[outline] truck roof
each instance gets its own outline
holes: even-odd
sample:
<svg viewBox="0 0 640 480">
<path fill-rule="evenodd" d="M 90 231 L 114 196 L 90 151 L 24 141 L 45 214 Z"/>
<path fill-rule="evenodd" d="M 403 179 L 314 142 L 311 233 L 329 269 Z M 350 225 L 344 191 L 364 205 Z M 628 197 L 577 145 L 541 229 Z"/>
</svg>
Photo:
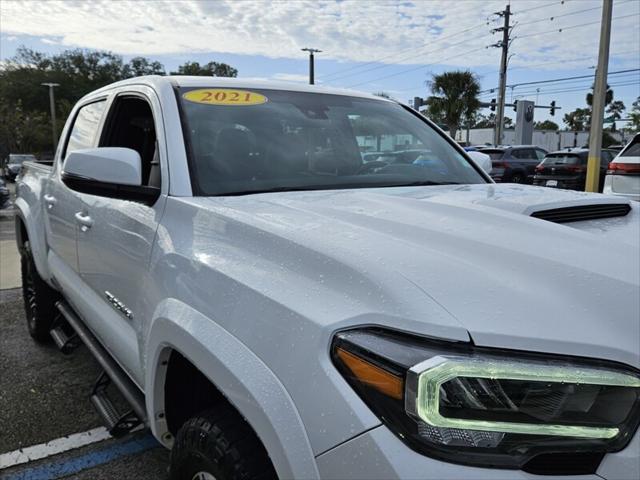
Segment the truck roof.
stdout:
<svg viewBox="0 0 640 480">
<path fill-rule="evenodd" d="M 89 94 L 93 95 L 99 92 L 103 92 L 113 88 L 129 85 L 147 85 L 153 87 L 173 86 L 186 87 L 195 87 L 259 89 L 283 90 L 290 91 L 329 94 L 351 96 L 387 101 L 392 101 L 385 98 L 362 92 L 352 90 L 336 88 L 330 88 L 317 85 L 308 85 L 300 83 L 267 80 L 220 77 L 171 75 L 167 76 L 150 75 L 131 78 L 110 84 Z"/>
</svg>

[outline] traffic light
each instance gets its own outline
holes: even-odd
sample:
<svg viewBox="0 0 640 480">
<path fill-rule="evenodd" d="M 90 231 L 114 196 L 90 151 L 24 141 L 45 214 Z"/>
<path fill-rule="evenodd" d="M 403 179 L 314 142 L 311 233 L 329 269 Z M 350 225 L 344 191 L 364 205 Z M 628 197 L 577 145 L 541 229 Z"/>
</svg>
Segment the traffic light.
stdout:
<svg viewBox="0 0 640 480">
<path fill-rule="evenodd" d="M 514 100 L 513 104 L 513 108 L 514 112 L 517 112 L 517 106 L 518 100 Z"/>
<path fill-rule="evenodd" d="M 419 97 L 414 97 L 414 102 L 413 108 L 417 111 L 419 111 L 419 107 L 426 105 L 426 102 L 423 98 Z"/>
<path fill-rule="evenodd" d="M 550 102 L 550 115 L 554 116 L 555 112 L 555 108 L 556 104 L 555 100 Z"/>
<path fill-rule="evenodd" d="M 491 100 L 490 105 L 490 109 L 491 111 L 495 111 L 496 109 L 496 100 L 495 98 Z"/>
</svg>

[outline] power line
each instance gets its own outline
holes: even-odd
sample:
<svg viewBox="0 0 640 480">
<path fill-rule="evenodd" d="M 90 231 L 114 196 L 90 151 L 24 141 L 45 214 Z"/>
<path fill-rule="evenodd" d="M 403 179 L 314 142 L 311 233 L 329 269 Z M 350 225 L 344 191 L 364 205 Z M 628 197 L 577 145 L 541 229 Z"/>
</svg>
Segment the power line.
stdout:
<svg viewBox="0 0 640 480">
<path fill-rule="evenodd" d="M 548 83 L 554 83 L 564 81 L 583 78 L 593 78 L 595 75 L 585 75 L 583 76 L 579 76 L 567 77 L 556 79 L 540 80 L 542 81 L 525 82 L 516 84 L 508 85 L 509 88 L 514 88 L 525 85 L 530 85 Z M 640 67 L 635 69 L 622 70 L 614 72 L 609 72 L 609 75 L 614 75 L 640 71 Z"/>
<path fill-rule="evenodd" d="M 592 22 L 581 24 L 565 27 L 561 27 L 557 29 L 529 34 L 516 37 L 516 38 L 520 39 L 538 36 L 544 35 L 552 33 L 561 33 L 566 30 L 574 29 L 579 28 L 586 26 L 593 25 L 602 23 L 599 21 Z M 640 12 L 631 14 L 614 17 L 613 16 L 612 20 L 627 18 L 636 16 L 640 16 Z"/>
<path fill-rule="evenodd" d="M 422 69 L 429 66 L 436 64 L 440 61 L 445 59 L 445 56 L 442 59 L 431 63 L 418 66 L 413 68 L 407 69 L 388 75 L 381 77 L 374 78 L 374 79 L 347 86 L 347 88 L 351 88 L 355 87 L 376 81 L 385 79 L 389 78 L 406 73 Z M 447 60 L 452 59 L 458 58 L 481 50 L 485 50 L 486 47 L 479 47 L 479 48 L 461 53 L 460 55 L 451 56 L 446 58 Z"/>
<path fill-rule="evenodd" d="M 591 56 L 586 56 L 582 57 L 566 60 L 547 62 L 540 63 L 528 65 L 523 65 L 511 68 L 509 70 L 526 69 L 533 67 L 541 66 L 546 65 L 559 64 L 574 63 L 578 61 L 582 61 L 592 59 L 595 57 Z M 622 56 L 631 53 L 640 53 L 640 50 L 628 50 L 628 51 L 611 54 L 611 57 Z"/>
<path fill-rule="evenodd" d="M 412 51 L 411 55 L 404 56 L 397 61 L 400 61 L 416 57 L 416 51 L 428 46 L 430 46 L 459 35 L 463 34 L 481 27 L 486 26 L 486 23 L 482 23 L 469 28 L 435 40 L 423 44 L 418 47 L 411 47 L 389 55 L 367 62 L 363 64 L 354 66 L 335 72 L 320 77 L 324 80 L 330 79 L 331 82 L 341 79 L 359 75 L 367 72 L 381 68 L 385 68 L 389 66 L 397 65 L 397 62 L 388 64 L 380 65 L 357 72 L 344 75 L 339 75 L 341 73 L 352 70 L 361 68 L 369 65 L 378 63 L 382 60 L 390 58 L 396 57 L 402 52 Z M 470 39 L 466 39 L 462 42 L 444 47 L 445 48 L 449 48 L 468 42 Z M 425 52 L 423 54 L 433 53 L 435 51 L 439 51 L 443 49 L 433 50 L 433 51 Z M 338 77 L 334 76 L 338 74 Z"/>
<path fill-rule="evenodd" d="M 509 68 L 509 71 L 524 69 L 530 69 L 534 67 L 559 64 L 566 65 L 564 64 L 574 63 L 587 60 L 594 60 L 593 54 L 588 56 L 580 57 L 564 60 L 558 60 L 554 61 L 544 62 L 533 64 L 527 64 Z M 622 57 L 632 53 L 636 54 L 640 53 L 640 50 L 625 50 L 627 51 L 617 52 L 609 56 L 614 57 Z M 483 75 L 490 72 L 493 72 L 494 66 L 489 68 L 485 68 L 475 72 L 475 73 L 479 75 Z M 482 92 L 486 92 L 489 90 L 485 90 Z"/>
<path fill-rule="evenodd" d="M 545 21 L 554 21 L 559 18 L 576 15 L 577 14 L 595 10 L 601 10 L 601 6 L 596 6 L 598 7 L 593 7 L 566 13 L 559 15 L 549 16 L 542 18 L 537 19 L 522 23 L 519 22 L 518 25 L 521 26 L 528 25 Z M 637 0 L 624 0 L 616 3 L 616 5 L 621 5 Z"/>
<path fill-rule="evenodd" d="M 551 84 L 547 87 L 554 88 L 573 88 L 578 86 L 582 86 L 589 87 L 593 84 L 593 76 L 591 76 L 589 80 L 585 84 L 585 79 L 579 80 L 574 80 L 567 83 L 557 84 Z M 517 93 L 518 95 L 534 93 L 541 89 L 539 88 L 530 88 L 522 90 L 518 90 L 512 89 L 512 94 Z M 634 73 L 628 73 L 621 75 L 611 81 L 629 81 L 631 78 L 635 78 Z M 495 92 L 487 92 L 480 95 L 480 97 L 487 98 L 491 96 L 495 95 Z"/>
<path fill-rule="evenodd" d="M 564 86 L 557 86 L 562 88 L 554 90 L 533 90 L 521 92 L 514 96 L 519 98 L 524 96 L 528 96 L 536 94 L 540 92 L 553 93 L 558 93 L 574 91 L 579 91 L 590 90 L 594 83 L 590 82 L 589 83 L 580 85 Z M 637 81 L 628 79 L 619 79 L 619 83 L 610 83 L 608 86 L 612 88 L 617 86 L 636 85 L 638 84 Z"/>
<path fill-rule="evenodd" d="M 575 15 L 581 13 L 595 10 L 599 10 L 602 8 L 599 6 L 590 8 L 567 13 L 565 14 L 548 17 L 541 18 L 522 23 L 518 23 L 519 26 L 523 26 L 541 22 L 546 21 L 553 21 L 558 18 Z M 631 0 L 627 0 L 621 3 L 626 3 Z"/>
<path fill-rule="evenodd" d="M 515 15 L 517 15 L 531 11 L 538 10 L 536 9 L 546 8 L 554 5 L 561 4 L 565 4 L 567 0 L 561 0 L 563 1 L 558 1 L 549 3 L 547 4 L 541 5 L 527 9 L 523 10 L 518 11 L 520 12 L 515 13 Z"/>
<path fill-rule="evenodd" d="M 575 87 L 571 89 L 566 89 L 547 91 L 541 91 L 538 95 L 543 96 L 554 95 L 559 93 L 563 93 L 584 92 L 590 90 L 590 86 L 586 86 L 582 88 Z M 615 83 L 608 85 L 612 88 L 617 87 L 621 87 L 637 85 L 637 82 L 634 81 L 630 82 Z M 516 97 L 529 96 L 539 93 L 535 92 L 534 93 L 517 95 Z"/>
<path fill-rule="evenodd" d="M 516 88 L 520 86 L 529 85 L 534 85 L 548 83 L 554 83 L 578 79 L 590 78 L 594 78 L 594 74 L 590 75 L 576 76 L 569 77 L 565 77 L 554 79 L 550 79 L 530 82 L 526 82 L 508 85 L 507 84 L 507 88 Z M 637 67 L 636 69 L 630 69 L 617 71 L 613 72 L 609 72 L 608 76 L 635 72 L 640 71 Z M 494 93 L 497 88 L 492 88 L 478 92 L 481 94 L 490 93 Z"/>
</svg>

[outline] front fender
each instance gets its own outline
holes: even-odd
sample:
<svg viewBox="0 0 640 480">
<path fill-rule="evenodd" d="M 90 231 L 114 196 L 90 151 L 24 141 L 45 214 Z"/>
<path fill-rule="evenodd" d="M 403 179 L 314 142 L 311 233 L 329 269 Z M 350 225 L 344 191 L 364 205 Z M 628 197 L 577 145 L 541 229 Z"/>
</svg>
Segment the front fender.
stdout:
<svg viewBox="0 0 640 480">
<path fill-rule="evenodd" d="M 312 449 L 300 416 L 290 396 L 274 373 L 254 354 L 238 340 L 215 322 L 187 305 L 175 299 L 165 299 L 155 310 L 145 348 L 146 367 L 145 380 L 146 401 L 152 431 L 156 437 L 166 445 L 170 444 L 166 422 L 164 416 L 164 384 L 166 369 L 163 364 L 172 350 L 178 351 L 206 376 L 226 397 L 249 423 L 260 438 L 268 453 L 280 478 L 295 478 L 314 479 L 319 477 Z"/>
</svg>

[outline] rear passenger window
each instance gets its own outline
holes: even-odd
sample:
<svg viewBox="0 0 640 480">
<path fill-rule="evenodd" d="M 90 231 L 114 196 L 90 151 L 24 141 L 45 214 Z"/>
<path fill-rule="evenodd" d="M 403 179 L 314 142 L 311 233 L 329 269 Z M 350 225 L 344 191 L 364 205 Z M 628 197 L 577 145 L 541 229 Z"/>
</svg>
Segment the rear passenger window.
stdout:
<svg viewBox="0 0 640 480">
<path fill-rule="evenodd" d="M 514 158 L 526 160 L 524 159 L 536 159 L 535 153 L 534 153 L 533 149 L 518 149 L 512 151 L 512 155 Z"/>
<path fill-rule="evenodd" d="M 71 152 L 82 149 L 92 148 L 98 126 L 107 102 L 103 100 L 86 105 L 81 108 L 76 116 L 71 132 L 68 139 L 64 156 Z"/>
<path fill-rule="evenodd" d="M 629 146 L 627 146 L 620 156 L 625 157 L 640 156 L 640 137 L 635 137 L 634 139 Z"/>
</svg>

